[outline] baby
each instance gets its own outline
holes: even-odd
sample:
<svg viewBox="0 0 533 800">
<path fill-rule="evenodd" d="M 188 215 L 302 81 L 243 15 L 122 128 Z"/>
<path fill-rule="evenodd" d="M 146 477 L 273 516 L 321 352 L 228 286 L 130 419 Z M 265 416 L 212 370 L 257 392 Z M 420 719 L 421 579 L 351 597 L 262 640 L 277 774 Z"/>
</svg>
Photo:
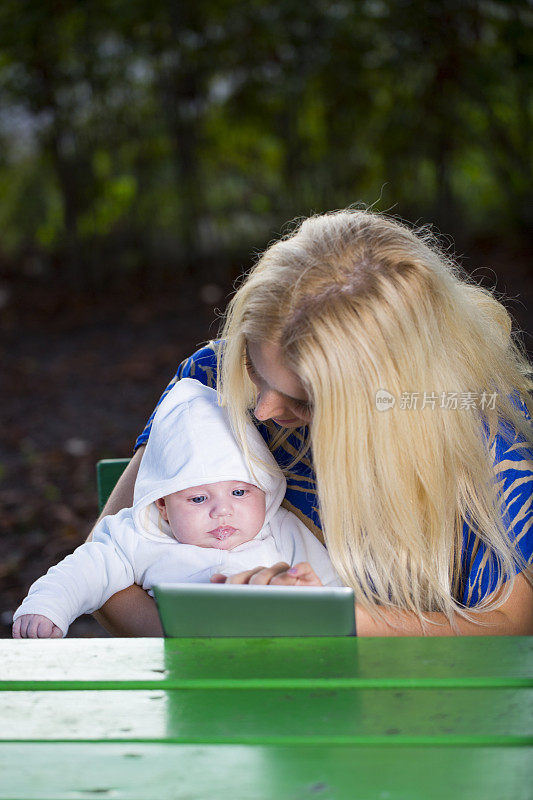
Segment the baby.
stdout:
<svg viewBox="0 0 533 800">
<path fill-rule="evenodd" d="M 133 506 L 101 520 L 94 530 L 91 542 L 85 543 L 35 582 L 14 615 L 13 638 L 54 638 L 66 635 L 69 625 L 81 614 L 97 611 L 112 595 L 136 582 L 149 592 L 156 583 L 209 582 L 213 573 L 233 574 L 259 566 L 269 567 L 282 560 L 292 566 L 307 561 L 312 569 L 299 568 L 297 581 L 303 585 L 342 585 L 323 546 L 294 514 L 280 507 L 286 488 L 285 478 L 253 423 L 248 424 L 247 438 L 254 465 L 251 472 L 231 430 L 226 410 L 219 407 L 215 391 L 192 379 L 182 379 L 172 388 L 158 408 L 136 480 Z"/>
</svg>

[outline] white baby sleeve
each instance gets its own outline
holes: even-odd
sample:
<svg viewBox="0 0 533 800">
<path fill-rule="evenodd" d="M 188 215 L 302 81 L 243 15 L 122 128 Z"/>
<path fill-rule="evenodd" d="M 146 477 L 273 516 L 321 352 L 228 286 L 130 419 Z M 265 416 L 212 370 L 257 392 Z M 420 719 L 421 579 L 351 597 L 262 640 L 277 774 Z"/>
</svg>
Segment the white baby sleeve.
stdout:
<svg viewBox="0 0 533 800">
<path fill-rule="evenodd" d="M 100 524 L 93 534 L 93 540 L 82 545 L 56 565 L 51 567 L 45 575 L 32 584 L 27 596 L 14 614 L 14 620 L 25 614 L 40 614 L 46 617 L 59 627 L 65 637 L 71 623 L 82 614 L 91 613 L 101 607 L 112 595 L 134 583 L 134 572 L 133 567 L 120 546 L 111 537 L 105 528 L 106 518 Z"/>
<path fill-rule="evenodd" d="M 283 560 L 292 565 L 302 562 L 308 562 L 316 573 L 324 586 L 343 586 L 342 581 L 334 569 L 326 549 L 303 523 L 292 513 L 282 508 L 276 514 L 271 523 L 274 529 L 274 521 L 279 517 L 281 524 L 278 531 L 273 531 L 281 550 Z"/>
</svg>

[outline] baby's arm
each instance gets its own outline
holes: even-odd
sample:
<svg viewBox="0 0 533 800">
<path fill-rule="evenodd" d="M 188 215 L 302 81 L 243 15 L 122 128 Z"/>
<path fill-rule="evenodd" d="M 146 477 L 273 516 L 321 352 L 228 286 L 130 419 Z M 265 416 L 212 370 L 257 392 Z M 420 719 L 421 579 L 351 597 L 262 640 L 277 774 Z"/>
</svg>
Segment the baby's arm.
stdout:
<svg viewBox="0 0 533 800">
<path fill-rule="evenodd" d="M 133 584 L 108 599 L 102 608 L 94 612 L 95 619 L 109 632 L 114 636 L 162 636 L 163 634 L 155 602 L 139 585 Z M 141 445 L 138 449 L 115 486 L 97 522 L 107 515 L 116 514 L 122 510 L 133 505 L 134 484 L 137 476 L 145 446 Z M 88 538 L 88 542 L 92 539 L 95 528 Z"/>
<path fill-rule="evenodd" d="M 23 616 L 44 617 L 65 635 L 71 622 L 83 613 L 90 613 L 101 606 L 111 595 L 134 583 L 134 572 L 132 564 L 118 543 L 109 535 L 108 524 L 117 518 L 105 518 L 95 531 L 95 539 L 79 547 L 57 565 L 50 568 L 46 575 L 37 580 L 31 587 L 28 595 L 14 614 L 13 637 L 48 638 L 52 633 L 45 635 L 37 621 L 24 620 L 16 625 Z"/>
</svg>

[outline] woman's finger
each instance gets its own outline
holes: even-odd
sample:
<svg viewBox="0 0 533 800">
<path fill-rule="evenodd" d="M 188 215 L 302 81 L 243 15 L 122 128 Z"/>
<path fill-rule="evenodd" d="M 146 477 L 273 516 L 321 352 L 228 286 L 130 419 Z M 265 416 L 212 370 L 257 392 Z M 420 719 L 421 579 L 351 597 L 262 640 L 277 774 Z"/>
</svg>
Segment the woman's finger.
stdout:
<svg viewBox="0 0 533 800">
<path fill-rule="evenodd" d="M 254 576 L 264 570 L 264 567 L 260 566 L 253 569 L 241 572 L 231 576 L 227 577 L 226 583 L 233 584 L 246 584 L 254 582 Z"/>
<path fill-rule="evenodd" d="M 308 562 L 302 562 L 281 573 L 279 573 L 271 579 L 271 584 L 275 585 L 294 586 L 322 586 L 322 583 Z"/>
<path fill-rule="evenodd" d="M 226 583 L 227 580 L 227 576 L 223 574 L 219 573 L 213 573 L 210 578 L 210 582 L 215 583 Z"/>
<path fill-rule="evenodd" d="M 211 582 L 215 583 L 238 584 L 267 585 L 272 582 L 275 577 L 288 571 L 290 566 L 285 562 L 279 562 L 268 568 L 260 566 L 250 570 L 244 571 L 228 577 L 220 573 L 214 573 L 211 577 Z"/>
<path fill-rule="evenodd" d="M 253 574 L 263 569 L 261 566 L 253 569 L 237 573 L 231 576 L 228 576 L 221 573 L 213 573 L 211 576 L 210 581 L 214 583 L 221 583 L 244 584 L 248 583 Z"/>
<path fill-rule="evenodd" d="M 285 562 L 279 562 L 268 568 L 261 568 L 254 573 L 250 578 L 248 582 L 254 585 L 265 585 L 270 584 L 273 578 L 277 575 L 285 572 L 289 569 L 289 565 Z"/>
<path fill-rule="evenodd" d="M 319 578 L 311 565 L 307 562 L 302 562 L 294 566 L 294 567 L 298 581 L 303 585 L 312 585 L 321 586 L 322 584 Z"/>
</svg>

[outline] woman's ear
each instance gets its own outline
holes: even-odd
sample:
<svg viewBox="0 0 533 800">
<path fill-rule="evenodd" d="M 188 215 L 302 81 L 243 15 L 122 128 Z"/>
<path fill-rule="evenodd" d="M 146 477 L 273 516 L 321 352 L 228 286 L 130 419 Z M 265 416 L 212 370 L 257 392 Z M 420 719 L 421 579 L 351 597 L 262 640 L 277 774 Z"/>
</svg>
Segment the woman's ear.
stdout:
<svg viewBox="0 0 533 800">
<path fill-rule="evenodd" d="M 164 521 L 168 522 L 168 514 L 166 508 L 165 499 L 163 498 L 159 498 L 155 500 L 155 503 Z"/>
</svg>

